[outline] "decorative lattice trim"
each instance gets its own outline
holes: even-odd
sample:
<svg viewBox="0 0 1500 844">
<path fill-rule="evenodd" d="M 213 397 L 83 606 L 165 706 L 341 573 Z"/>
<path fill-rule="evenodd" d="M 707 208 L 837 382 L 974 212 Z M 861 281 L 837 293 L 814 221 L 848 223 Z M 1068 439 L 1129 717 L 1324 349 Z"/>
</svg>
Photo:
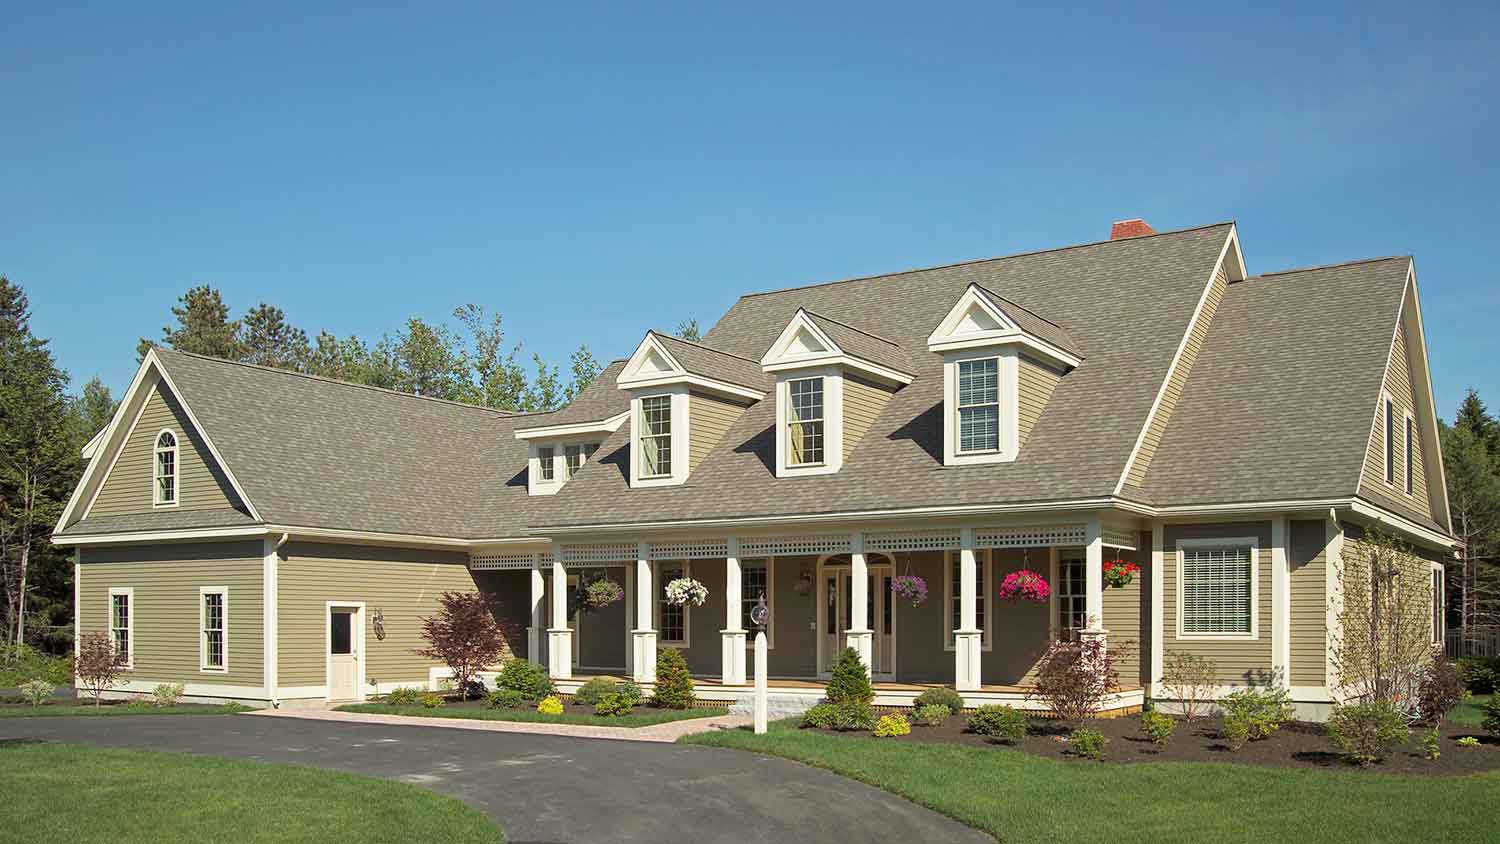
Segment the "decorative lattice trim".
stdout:
<svg viewBox="0 0 1500 844">
<path fill-rule="evenodd" d="M 514 552 L 498 554 L 470 556 L 469 566 L 471 570 L 508 570 L 529 569 L 533 564 L 540 565 L 550 565 L 552 558 L 552 553 L 548 550 L 543 552 Z"/>
<path fill-rule="evenodd" d="M 653 543 L 648 546 L 647 553 L 648 560 L 722 559 L 728 556 L 728 541 L 718 541 L 706 540 L 700 541 L 661 543 Z"/>
<path fill-rule="evenodd" d="M 958 530 L 943 532 L 919 532 L 876 534 L 868 535 L 865 539 L 866 551 L 875 552 L 927 551 L 934 550 L 955 550 L 959 548 L 961 535 Z"/>
<path fill-rule="evenodd" d="M 633 543 L 603 543 L 599 544 L 590 544 L 558 545 L 559 560 L 566 565 L 582 563 L 628 562 L 636 560 L 638 546 Z"/>
<path fill-rule="evenodd" d="M 740 540 L 740 554 L 745 558 L 762 556 L 848 553 L 851 549 L 850 536 L 846 535 L 826 535 L 748 538 Z"/>
<path fill-rule="evenodd" d="M 1128 550 L 1136 550 L 1138 546 L 1138 534 L 1129 528 L 1111 527 L 1105 526 L 1102 531 L 1102 545 Z"/>
<path fill-rule="evenodd" d="M 1028 526 L 979 528 L 976 532 L 976 546 L 982 548 L 1054 547 L 1084 545 L 1086 540 L 1086 529 L 1084 525 L 1052 525 L 1048 526 Z"/>
</svg>

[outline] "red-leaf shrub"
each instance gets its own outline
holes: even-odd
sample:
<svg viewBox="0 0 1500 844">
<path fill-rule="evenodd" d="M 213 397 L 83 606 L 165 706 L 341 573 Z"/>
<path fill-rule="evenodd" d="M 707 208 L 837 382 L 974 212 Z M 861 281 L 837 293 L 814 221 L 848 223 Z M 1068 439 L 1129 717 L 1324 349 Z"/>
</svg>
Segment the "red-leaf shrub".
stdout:
<svg viewBox="0 0 1500 844">
<path fill-rule="evenodd" d="M 452 678 L 463 699 L 467 700 L 471 681 L 479 671 L 499 662 L 507 647 L 506 639 L 493 617 L 484 594 L 476 592 L 443 592 L 439 598 L 439 610 L 434 616 L 422 619 L 422 638 L 430 644 L 426 647 L 415 651 L 418 655 L 442 661 L 452 672 Z"/>
<path fill-rule="evenodd" d="M 1120 689 L 1118 676 L 1113 663 L 1114 656 L 1125 651 L 1126 645 L 1120 643 L 1108 648 L 1101 639 L 1090 638 L 1077 641 L 1053 640 L 1037 663 L 1035 684 L 1028 697 L 1044 702 L 1059 719 L 1068 722 L 1076 722 L 1102 709 L 1108 697 Z"/>
<path fill-rule="evenodd" d="M 102 694 L 115 685 L 125 667 L 125 661 L 121 659 L 109 634 L 102 632 L 93 632 L 83 636 L 79 641 L 75 665 L 75 671 L 79 684 L 93 696 L 96 707 L 100 705 Z"/>
</svg>

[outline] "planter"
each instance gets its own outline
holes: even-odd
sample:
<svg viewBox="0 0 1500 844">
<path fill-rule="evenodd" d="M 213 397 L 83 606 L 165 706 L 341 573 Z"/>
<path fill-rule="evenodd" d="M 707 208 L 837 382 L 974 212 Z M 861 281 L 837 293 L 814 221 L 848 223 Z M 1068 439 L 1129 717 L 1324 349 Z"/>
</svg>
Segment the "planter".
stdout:
<svg viewBox="0 0 1500 844">
<path fill-rule="evenodd" d="M 1116 558 L 1118 559 L 1103 562 L 1103 584 L 1105 588 L 1122 588 L 1129 585 L 1133 580 L 1135 575 L 1140 569 L 1139 564 Z"/>
<path fill-rule="evenodd" d="M 999 591 L 999 597 L 1005 600 L 1025 600 L 1037 603 L 1044 603 L 1050 598 L 1051 589 L 1047 581 L 1042 575 L 1030 570 L 1022 569 L 1007 575 L 1002 582 Z"/>
<path fill-rule="evenodd" d="M 599 609 L 622 600 L 624 596 L 624 589 L 618 582 L 605 578 L 600 578 L 587 584 L 584 590 L 583 604 L 587 607 L 593 609 Z"/>
<path fill-rule="evenodd" d="M 701 582 L 689 577 L 673 579 L 665 586 L 665 595 L 667 603 L 674 606 L 690 606 L 697 607 L 701 606 L 706 602 L 708 595 L 707 589 Z"/>
<path fill-rule="evenodd" d="M 900 575 L 891 579 L 891 590 L 894 595 L 910 601 L 913 607 L 918 607 L 927 600 L 929 591 L 924 579 L 914 575 Z"/>
</svg>

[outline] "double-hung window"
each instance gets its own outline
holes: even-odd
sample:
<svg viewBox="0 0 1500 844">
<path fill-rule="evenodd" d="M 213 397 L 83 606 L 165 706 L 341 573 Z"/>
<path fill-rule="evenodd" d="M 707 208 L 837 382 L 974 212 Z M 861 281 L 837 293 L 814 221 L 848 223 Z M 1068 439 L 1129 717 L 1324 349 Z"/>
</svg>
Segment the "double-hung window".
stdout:
<svg viewBox="0 0 1500 844">
<path fill-rule="evenodd" d="M 1385 469 L 1385 482 L 1390 485 L 1394 485 L 1394 469 L 1395 443 L 1393 426 L 1394 422 L 1394 412 L 1393 403 L 1388 397 L 1384 402 L 1384 447 Z"/>
<path fill-rule="evenodd" d="M 127 588 L 121 589 L 110 589 L 110 604 L 109 619 L 111 639 L 118 662 L 128 667 L 133 661 L 133 590 Z"/>
<path fill-rule="evenodd" d="M 949 625 L 945 633 L 947 649 L 953 649 L 953 632 L 961 628 L 962 610 L 961 552 L 948 552 L 948 569 L 945 581 L 947 604 L 950 609 Z M 990 558 L 988 552 L 976 552 L 975 611 L 975 627 L 983 632 L 982 649 L 989 650 L 991 645 L 990 629 L 987 619 Z"/>
<path fill-rule="evenodd" d="M 1179 635 L 1188 637 L 1221 638 L 1257 638 L 1256 603 L 1257 598 L 1256 545 L 1252 540 L 1185 541 L 1179 545 Z"/>
<path fill-rule="evenodd" d="M 205 589 L 200 590 L 200 668 L 205 671 L 227 671 L 227 590 L 223 588 Z"/>
<path fill-rule="evenodd" d="M 674 605 L 667 602 L 665 588 L 673 580 L 687 576 L 688 569 L 685 563 L 677 562 L 659 562 L 657 566 L 658 588 L 658 636 L 661 644 L 686 646 L 687 640 L 688 607 L 684 605 Z"/>
<path fill-rule="evenodd" d="M 585 461 L 585 456 L 582 445 L 575 444 L 564 446 L 564 478 L 570 480 L 581 467 Z"/>
<path fill-rule="evenodd" d="M 1058 580 L 1056 588 L 1059 628 L 1065 639 L 1072 639 L 1077 632 L 1087 628 L 1086 570 L 1084 553 L 1078 549 L 1060 552 L 1058 564 Z"/>
<path fill-rule="evenodd" d="M 824 380 L 821 376 L 788 381 L 787 423 L 789 427 L 787 434 L 788 466 L 818 465 L 825 462 L 824 449 Z"/>
<path fill-rule="evenodd" d="M 672 397 L 668 395 L 643 397 L 640 401 L 640 434 L 639 451 L 642 463 L 640 476 L 644 478 L 667 477 L 672 475 L 672 424 L 671 411 Z"/>
<path fill-rule="evenodd" d="M 957 416 L 959 453 L 980 453 L 997 451 L 999 447 L 999 371 L 997 358 L 958 361 L 957 366 Z"/>
<path fill-rule="evenodd" d="M 538 454 L 540 477 L 543 481 L 553 481 L 555 478 L 555 447 L 551 446 L 546 446 L 538 448 Z"/>
<path fill-rule="evenodd" d="M 741 629 L 752 632 L 756 629 L 751 621 L 751 611 L 759 602 L 763 594 L 769 608 L 772 602 L 770 563 L 768 559 L 740 560 L 741 590 Z M 767 623 L 766 632 L 769 647 L 772 637 L 773 613 L 772 622 Z"/>
<path fill-rule="evenodd" d="M 169 506 L 176 505 L 178 501 L 178 462 L 179 451 L 177 437 L 172 431 L 164 430 L 158 434 L 154 448 L 154 505 L 159 506 Z"/>
<path fill-rule="evenodd" d="M 1414 424 L 1412 416 L 1408 415 L 1404 417 L 1404 479 L 1405 491 L 1406 495 L 1412 495 L 1414 491 L 1413 471 L 1414 457 Z"/>
</svg>

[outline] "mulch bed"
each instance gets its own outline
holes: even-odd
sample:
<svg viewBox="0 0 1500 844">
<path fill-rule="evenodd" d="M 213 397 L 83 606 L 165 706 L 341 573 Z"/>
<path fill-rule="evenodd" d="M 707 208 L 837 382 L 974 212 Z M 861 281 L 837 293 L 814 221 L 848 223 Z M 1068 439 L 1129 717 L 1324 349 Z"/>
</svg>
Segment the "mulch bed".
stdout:
<svg viewBox="0 0 1500 844">
<path fill-rule="evenodd" d="M 1190 722 L 1179 718 L 1177 728 L 1166 748 L 1159 748 L 1143 737 L 1138 716 L 1091 720 L 1085 725 L 1107 736 L 1104 764 L 1127 764 L 1149 762 L 1212 762 L 1250 764 L 1270 767 L 1369 770 L 1387 773 L 1423 775 L 1460 775 L 1500 770 L 1500 740 L 1471 725 L 1443 724 L 1439 760 L 1424 759 L 1420 742 L 1427 728 L 1413 726 L 1410 742 L 1378 764 L 1363 769 L 1345 762 L 1336 752 L 1322 724 L 1291 721 L 1266 740 L 1250 742 L 1238 751 L 1230 750 L 1221 737 L 1221 718 L 1201 718 Z M 1052 720 L 1032 719 L 1026 738 L 1015 742 L 987 738 L 966 731 L 964 715 L 950 717 L 942 726 L 928 727 L 913 723 L 910 736 L 875 739 L 868 733 L 844 733 L 840 735 L 883 741 L 907 741 L 1009 748 L 1036 755 L 1086 764 L 1093 761 L 1073 755 L 1063 740 L 1070 731 L 1069 726 Z M 1458 747 L 1454 740 L 1464 736 L 1477 736 L 1482 746 L 1475 748 Z"/>
</svg>

